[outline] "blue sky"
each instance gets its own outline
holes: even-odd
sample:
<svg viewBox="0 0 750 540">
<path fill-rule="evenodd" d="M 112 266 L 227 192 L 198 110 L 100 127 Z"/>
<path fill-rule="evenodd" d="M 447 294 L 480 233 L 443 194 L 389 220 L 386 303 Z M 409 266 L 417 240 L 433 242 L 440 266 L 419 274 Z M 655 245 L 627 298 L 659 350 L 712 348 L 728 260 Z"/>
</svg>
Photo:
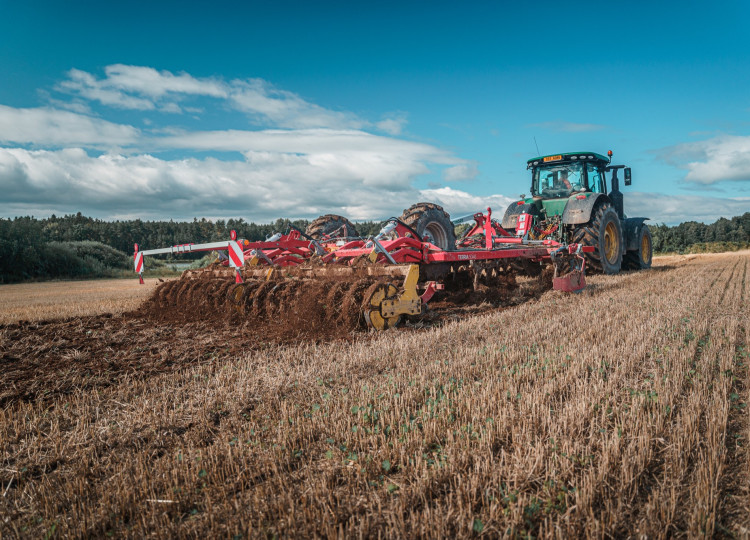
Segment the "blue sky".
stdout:
<svg viewBox="0 0 750 540">
<path fill-rule="evenodd" d="M 530 184 L 524 161 L 537 154 L 581 150 L 614 151 L 614 161 L 632 166 L 634 183 L 626 192 L 626 212 L 670 224 L 692 219 L 709 222 L 750 211 L 750 37 L 745 28 L 750 12 L 748 2 L 573 2 L 567 3 L 435 2 L 139 2 L 3 2 L 0 24 L 0 216 L 82 213 L 103 218 L 185 219 L 242 217 L 251 222 L 338 212 L 354 219 L 378 219 L 394 215 L 420 199 L 441 203 L 455 216 L 490 206 L 498 213 Z"/>
</svg>

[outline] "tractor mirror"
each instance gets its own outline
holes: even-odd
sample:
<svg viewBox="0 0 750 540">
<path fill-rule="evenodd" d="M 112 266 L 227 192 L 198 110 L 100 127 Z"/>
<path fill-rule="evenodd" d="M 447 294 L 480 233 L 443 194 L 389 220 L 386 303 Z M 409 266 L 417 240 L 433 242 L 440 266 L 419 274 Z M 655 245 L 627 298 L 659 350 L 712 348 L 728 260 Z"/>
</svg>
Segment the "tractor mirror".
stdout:
<svg viewBox="0 0 750 540">
<path fill-rule="evenodd" d="M 624 171 L 624 183 L 626 186 L 630 186 L 632 181 L 631 178 L 631 168 L 625 168 Z"/>
</svg>

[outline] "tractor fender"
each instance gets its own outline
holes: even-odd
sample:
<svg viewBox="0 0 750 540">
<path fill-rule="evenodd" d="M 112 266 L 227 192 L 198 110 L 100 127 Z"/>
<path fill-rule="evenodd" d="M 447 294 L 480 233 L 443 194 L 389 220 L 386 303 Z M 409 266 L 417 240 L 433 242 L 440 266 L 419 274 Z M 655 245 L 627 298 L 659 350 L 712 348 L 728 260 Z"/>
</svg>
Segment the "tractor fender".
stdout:
<svg viewBox="0 0 750 540">
<path fill-rule="evenodd" d="M 632 218 L 624 218 L 622 221 L 622 225 L 625 249 L 627 251 L 637 251 L 639 248 L 640 233 L 645 224 L 643 223 L 650 218 L 640 217 L 634 217 Z"/>
<path fill-rule="evenodd" d="M 535 203 L 533 202 L 518 201 L 510 204 L 506 210 L 502 222 L 502 227 L 505 229 L 511 229 L 516 230 L 518 218 L 521 214 L 525 213 L 533 215 L 539 215 L 539 210 Z"/>
<path fill-rule="evenodd" d="M 562 223 L 565 224 L 575 225 L 589 222 L 595 207 L 600 202 L 611 202 L 606 195 L 599 193 L 594 193 L 585 198 L 578 199 L 575 195 L 570 197 L 567 202 L 562 215 Z"/>
</svg>

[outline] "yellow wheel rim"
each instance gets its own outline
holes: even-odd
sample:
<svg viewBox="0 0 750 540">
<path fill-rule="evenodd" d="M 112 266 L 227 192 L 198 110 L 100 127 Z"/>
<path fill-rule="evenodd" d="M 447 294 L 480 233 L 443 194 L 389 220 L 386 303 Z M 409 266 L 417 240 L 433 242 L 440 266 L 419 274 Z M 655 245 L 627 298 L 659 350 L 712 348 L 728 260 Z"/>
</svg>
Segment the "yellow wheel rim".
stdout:
<svg viewBox="0 0 750 540">
<path fill-rule="evenodd" d="M 610 221 L 605 227 L 604 236 L 604 248 L 606 260 L 610 263 L 614 263 L 616 259 L 619 248 L 619 239 L 617 236 L 617 231 L 614 222 Z"/>
<path fill-rule="evenodd" d="M 370 326 L 379 331 L 385 330 L 396 326 L 400 320 L 401 316 L 389 317 L 383 317 L 380 311 L 381 303 L 387 298 L 394 296 L 398 293 L 398 289 L 393 284 L 383 284 L 378 286 L 366 302 L 366 308 L 364 311 L 365 318 Z"/>
<path fill-rule="evenodd" d="M 645 264 L 650 264 L 652 257 L 652 252 L 651 239 L 647 234 L 643 234 L 641 241 L 641 253 L 642 259 Z"/>
</svg>

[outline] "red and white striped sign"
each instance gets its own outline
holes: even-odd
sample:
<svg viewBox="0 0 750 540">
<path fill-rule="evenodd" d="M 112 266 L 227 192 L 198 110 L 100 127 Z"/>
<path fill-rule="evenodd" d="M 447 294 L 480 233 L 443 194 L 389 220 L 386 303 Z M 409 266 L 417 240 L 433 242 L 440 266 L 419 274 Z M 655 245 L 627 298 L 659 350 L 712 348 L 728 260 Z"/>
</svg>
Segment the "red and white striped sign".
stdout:
<svg viewBox="0 0 750 540">
<path fill-rule="evenodd" d="M 244 254 L 242 249 L 236 241 L 232 240 L 229 243 L 229 250 L 228 248 L 229 259 L 231 266 L 235 268 L 242 268 L 244 264 Z"/>
<path fill-rule="evenodd" d="M 142 252 L 136 252 L 134 255 L 134 262 L 135 272 L 140 274 L 143 270 L 143 256 Z"/>
</svg>

